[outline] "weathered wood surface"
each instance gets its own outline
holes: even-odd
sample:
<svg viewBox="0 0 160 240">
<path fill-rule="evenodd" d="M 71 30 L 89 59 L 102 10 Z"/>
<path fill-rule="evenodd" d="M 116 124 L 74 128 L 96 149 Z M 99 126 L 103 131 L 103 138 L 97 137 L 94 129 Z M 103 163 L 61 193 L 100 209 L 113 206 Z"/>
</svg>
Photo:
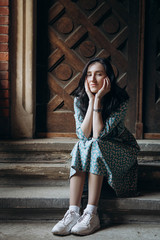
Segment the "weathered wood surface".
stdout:
<svg viewBox="0 0 160 240">
<path fill-rule="evenodd" d="M 130 50 L 130 46 L 136 49 L 138 42 L 138 31 L 127 31 L 134 26 L 138 27 L 138 12 L 136 12 L 137 4 L 133 10 L 132 1 L 129 0 L 124 3 L 116 0 L 112 1 L 108 0 L 104 1 L 87 1 L 56 0 L 54 1 L 49 1 L 48 18 L 48 37 L 49 41 L 48 64 L 48 79 L 43 79 L 48 87 L 48 93 L 45 102 L 39 97 L 38 109 L 43 105 L 44 111 L 40 110 L 37 111 L 37 120 L 41 122 L 41 116 L 46 114 L 46 121 L 37 129 L 42 135 L 46 134 L 59 134 L 59 136 L 64 133 L 71 134 L 72 137 L 75 132 L 75 125 L 73 117 L 73 98 L 71 95 L 77 87 L 83 67 L 88 60 L 94 57 L 105 57 L 109 59 L 114 69 L 115 73 L 118 78 L 118 84 L 122 87 L 126 87 L 131 95 L 132 100 L 129 107 L 133 110 L 128 113 L 126 124 L 133 133 L 135 127 L 136 93 L 136 67 L 135 60 L 137 56 L 137 51 Z M 46 38 L 45 33 L 42 37 L 42 39 Z M 137 18 L 135 22 L 135 12 Z M 41 25 L 39 30 L 42 30 Z M 132 83 L 134 80 L 134 86 Z"/>
</svg>

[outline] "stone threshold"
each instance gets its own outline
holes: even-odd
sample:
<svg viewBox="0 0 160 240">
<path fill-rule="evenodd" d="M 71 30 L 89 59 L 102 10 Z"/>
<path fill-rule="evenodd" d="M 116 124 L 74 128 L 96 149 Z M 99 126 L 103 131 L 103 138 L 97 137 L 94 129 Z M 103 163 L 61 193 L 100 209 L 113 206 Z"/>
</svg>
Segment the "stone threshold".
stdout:
<svg viewBox="0 0 160 240">
<path fill-rule="evenodd" d="M 36 150 L 41 151 L 71 151 L 74 146 L 78 140 L 79 139 L 73 138 L 45 138 L 41 139 L 33 139 L 13 140 L 8 140 L 0 141 L 0 151 L 10 150 L 11 151 L 17 150 L 18 151 L 23 151 L 27 150 L 34 151 Z M 160 140 L 137 140 L 138 143 L 142 152 L 160 152 Z"/>
</svg>

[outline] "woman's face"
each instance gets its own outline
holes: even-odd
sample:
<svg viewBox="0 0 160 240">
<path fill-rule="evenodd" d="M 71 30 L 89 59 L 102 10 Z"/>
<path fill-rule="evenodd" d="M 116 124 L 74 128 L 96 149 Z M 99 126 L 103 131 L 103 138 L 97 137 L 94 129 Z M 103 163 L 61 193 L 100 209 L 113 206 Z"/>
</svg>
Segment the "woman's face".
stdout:
<svg viewBox="0 0 160 240">
<path fill-rule="evenodd" d="M 89 65 L 86 77 L 86 79 L 88 82 L 89 87 L 91 92 L 96 94 L 102 87 L 104 82 L 104 80 L 107 76 L 104 68 L 102 64 L 98 62 L 96 62 L 94 63 L 90 65 Z"/>
</svg>

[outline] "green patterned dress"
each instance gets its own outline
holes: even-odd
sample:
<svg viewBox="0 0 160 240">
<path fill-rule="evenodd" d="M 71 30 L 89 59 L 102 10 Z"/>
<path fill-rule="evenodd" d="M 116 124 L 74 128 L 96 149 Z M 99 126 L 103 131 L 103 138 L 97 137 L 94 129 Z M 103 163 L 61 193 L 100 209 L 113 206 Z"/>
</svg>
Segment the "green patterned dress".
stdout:
<svg viewBox="0 0 160 240">
<path fill-rule="evenodd" d="M 92 137 L 86 138 L 81 128 L 81 126 L 83 119 L 80 114 L 79 103 L 76 97 L 74 100 L 74 106 L 76 126 L 76 132 L 79 140 L 74 147 L 71 153 L 72 158 L 70 175 L 71 177 L 75 174 L 77 170 L 85 172 L 89 172 L 98 175 L 102 175 L 106 178 L 108 183 L 114 190 L 117 196 L 121 197 L 126 196 L 132 196 L 136 195 L 137 191 L 137 171 L 138 167 L 137 160 L 137 155 L 139 151 L 139 147 L 134 137 L 128 130 L 125 126 L 124 123 L 127 107 L 127 102 L 122 103 L 118 109 L 112 113 L 106 121 L 105 125 L 97 139 L 95 139 Z"/>
</svg>

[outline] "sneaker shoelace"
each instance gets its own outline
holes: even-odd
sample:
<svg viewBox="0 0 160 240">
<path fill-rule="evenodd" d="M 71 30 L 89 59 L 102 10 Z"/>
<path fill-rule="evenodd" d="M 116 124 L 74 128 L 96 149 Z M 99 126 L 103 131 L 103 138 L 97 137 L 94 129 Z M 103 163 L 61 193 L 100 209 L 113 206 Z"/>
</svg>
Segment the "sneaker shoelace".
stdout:
<svg viewBox="0 0 160 240">
<path fill-rule="evenodd" d="M 62 221 L 64 225 L 66 225 L 70 222 L 68 222 L 69 218 L 73 219 L 70 217 L 75 214 L 75 212 L 73 211 L 68 210 L 61 221 L 61 223 Z M 70 214 L 71 216 L 69 216 Z"/>
<path fill-rule="evenodd" d="M 86 211 L 87 212 L 84 212 L 82 216 L 78 219 L 78 222 L 80 222 L 85 225 L 88 224 L 89 220 L 90 221 L 92 214 Z"/>
</svg>

